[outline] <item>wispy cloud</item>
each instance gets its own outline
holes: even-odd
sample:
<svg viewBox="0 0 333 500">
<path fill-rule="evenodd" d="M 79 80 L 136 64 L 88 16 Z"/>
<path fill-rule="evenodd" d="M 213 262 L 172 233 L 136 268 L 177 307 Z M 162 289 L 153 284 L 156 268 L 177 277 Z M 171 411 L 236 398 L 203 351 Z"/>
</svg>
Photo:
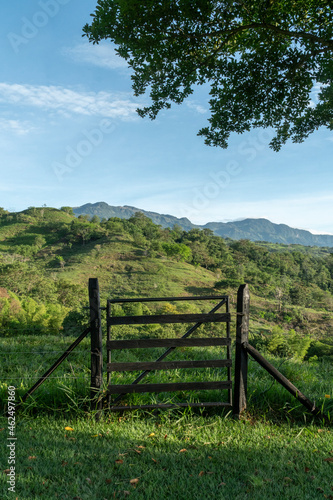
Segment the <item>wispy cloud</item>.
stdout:
<svg viewBox="0 0 333 500">
<path fill-rule="evenodd" d="M 63 48 L 62 53 L 76 62 L 86 64 L 90 64 L 96 66 L 114 70 L 127 68 L 127 64 L 124 59 L 117 55 L 114 48 L 111 44 L 105 45 L 107 44 L 91 44 L 87 41 L 86 43 L 81 43 L 69 48 L 70 47 Z"/>
<path fill-rule="evenodd" d="M 82 92 L 58 86 L 38 86 L 15 84 L 0 83 L 0 102 L 17 106 L 22 106 L 38 108 L 45 111 L 58 113 L 69 116 L 74 114 L 92 116 L 100 116 L 128 121 L 136 118 L 136 110 L 139 105 L 129 98 L 129 94 L 125 93 L 89 92 Z"/>
<path fill-rule="evenodd" d="M 9 119 L 0 119 L 0 130 L 10 132 L 20 136 L 26 135 L 36 128 L 29 123 L 29 122 L 17 120 Z"/>
<path fill-rule="evenodd" d="M 200 114 L 204 114 L 207 113 L 207 109 L 200 104 L 193 100 L 187 100 L 186 103 L 187 107 L 191 109 Z"/>
</svg>

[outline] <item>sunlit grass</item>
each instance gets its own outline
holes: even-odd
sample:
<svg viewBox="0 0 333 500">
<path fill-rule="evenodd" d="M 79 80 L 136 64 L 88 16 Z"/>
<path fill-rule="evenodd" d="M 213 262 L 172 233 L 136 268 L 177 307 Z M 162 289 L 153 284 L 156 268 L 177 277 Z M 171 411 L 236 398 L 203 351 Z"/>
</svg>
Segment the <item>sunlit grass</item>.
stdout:
<svg viewBox="0 0 333 500">
<path fill-rule="evenodd" d="M 8 386 L 13 385 L 17 388 L 17 401 L 36 382 L 73 341 L 71 337 L 42 336 L 1 339 L 0 396 L 4 410 Z M 84 412 L 89 409 L 90 361 L 90 339 L 86 338 L 51 376 L 36 391 L 24 404 L 24 411 L 28 413 L 46 410 L 55 414 L 63 412 L 71 413 Z M 248 410 L 251 414 L 272 419 L 311 420 L 312 416 L 308 414 L 305 408 L 253 360 L 249 357 L 248 386 Z M 306 362 L 277 358 L 268 354 L 264 355 L 302 392 L 331 418 L 333 411 L 333 368 L 329 358 L 311 362 Z M 126 395 L 121 402 L 126 405 L 162 403 L 169 403 L 213 401 L 227 402 L 227 391 L 201 391 L 152 394 L 147 393 Z M 227 380 L 227 368 L 220 369 L 199 369 L 156 371 L 149 374 L 141 383 L 158 383 Z M 211 347 L 204 350 L 197 348 L 177 349 L 169 356 L 167 360 L 194 359 L 226 359 L 225 349 Z M 155 360 L 163 353 L 164 349 L 151 349 L 148 357 L 147 350 L 138 349 L 129 351 L 117 351 L 112 356 L 112 361 L 119 361 Z M 111 374 L 111 383 L 116 384 L 130 384 L 141 372 L 116 372 Z M 104 390 L 107 386 L 106 361 L 104 358 Z M 208 414 L 221 412 L 221 410 L 209 409 Z"/>
<path fill-rule="evenodd" d="M 138 412 L 122 416 L 112 415 L 96 423 L 93 418 L 69 416 L 65 419 L 52 417 L 18 418 L 17 431 L 16 496 L 23 500 L 60 498 L 65 499 L 79 498 L 83 500 L 121 498 L 128 496 L 138 499 L 158 500 L 162 498 L 193 499 L 211 498 L 233 499 L 303 499 L 330 498 L 332 485 L 332 434 L 328 428 L 309 425 L 284 423 L 277 425 L 267 422 L 259 422 L 249 418 L 239 421 L 217 415 L 210 417 L 197 415 L 190 411 L 164 411 L 155 416 Z M 1 474 L 2 499 L 10 499 L 14 496 L 6 490 L 6 476 Z M 7 426 L 4 420 L 1 427 Z"/>
<path fill-rule="evenodd" d="M 105 405 L 98 422 L 90 408 L 89 394 L 90 372 L 90 339 L 86 338 L 74 352 L 34 394 L 16 414 L 16 497 L 8 489 L 6 473 L 0 475 L 1 498 L 27 500 L 46 498 L 93 500 L 131 497 L 142 500 L 219 498 L 229 500 L 257 499 L 306 500 L 330 498 L 332 487 L 333 434 L 329 425 L 333 411 L 332 365 L 329 359 L 311 362 L 299 362 L 275 357 L 266 353 L 268 359 L 327 414 L 329 420 L 316 419 L 296 400 L 253 360 L 249 361 L 248 386 L 248 409 L 239 421 L 233 420 L 229 409 L 177 409 L 110 413 Z M 37 379 L 75 339 L 70 337 L 33 336 L 0 339 L 2 353 L 0 394 L 4 411 L 8 385 L 16 385 L 17 402 Z M 204 391 L 189 393 L 127 395 L 123 404 L 193 401 L 220 401 L 227 396 L 221 391 Z M 226 371 L 206 370 L 152 372 L 144 382 L 188 381 L 225 379 Z M 225 357 L 224 348 L 180 349 L 173 352 L 170 359 L 196 359 Z M 139 349 L 115 354 L 112 361 L 145 359 L 144 351 Z M 138 373 L 113 373 L 112 383 L 130 383 Z M 0 434 L 6 442 L 8 435 L 8 422 L 3 416 L 0 420 Z M 2 463 L 7 464 L 7 448 L 3 445 L 0 452 Z M 155 360 L 162 352 L 153 348 L 149 354 Z"/>
</svg>

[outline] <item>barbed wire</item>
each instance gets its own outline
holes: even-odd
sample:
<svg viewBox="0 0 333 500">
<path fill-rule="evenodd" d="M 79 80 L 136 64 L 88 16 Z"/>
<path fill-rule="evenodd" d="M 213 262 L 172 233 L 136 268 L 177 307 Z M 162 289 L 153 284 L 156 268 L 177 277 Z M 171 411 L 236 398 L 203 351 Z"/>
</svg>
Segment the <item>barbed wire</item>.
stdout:
<svg viewBox="0 0 333 500">
<path fill-rule="evenodd" d="M 47 335 L 51 336 L 60 335 L 66 335 L 63 330 L 52 331 L 54 332 L 47 331 L 41 332 L 41 330 L 30 328 L 32 329 L 25 329 L 19 328 L 11 327 L 7 329 L 5 328 L 0 328 L 0 334 L 5 334 L 4 336 L 0 335 L 4 338 L 10 338 L 11 334 L 18 334 L 22 335 L 27 334 L 33 336 Z M 73 332 L 68 335 L 73 335 L 74 337 L 77 333 Z M 80 332 L 79 328 L 77 331 Z M 84 325 L 81 326 L 84 328 Z"/>
<path fill-rule="evenodd" d="M 23 377 L 14 377 L 9 379 L 5 379 L 1 380 L 0 384 L 7 381 L 12 382 L 10 381 L 16 380 L 20 380 L 22 381 L 28 379 L 38 379 L 38 376 L 25 376 Z M 60 379 L 64 380 L 71 379 L 77 379 L 80 377 L 78 376 L 68 376 L 62 375 L 64 376 L 57 376 L 51 377 L 53 376 L 45 377 L 45 381 L 47 379 Z"/>
<path fill-rule="evenodd" d="M 22 354 L 50 354 L 63 353 L 67 351 L 65 350 L 60 350 L 58 351 L 36 351 L 38 352 L 32 351 L 7 351 L 4 353 L 0 353 L 0 356 L 5 356 L 8 354 L 13 354 L 17 355 Z M 82 351 L 77 351 L 73 350 L 70 354 L 77 354 L 81 353 L 90 354 L 90 350 Z"/>
</svg>

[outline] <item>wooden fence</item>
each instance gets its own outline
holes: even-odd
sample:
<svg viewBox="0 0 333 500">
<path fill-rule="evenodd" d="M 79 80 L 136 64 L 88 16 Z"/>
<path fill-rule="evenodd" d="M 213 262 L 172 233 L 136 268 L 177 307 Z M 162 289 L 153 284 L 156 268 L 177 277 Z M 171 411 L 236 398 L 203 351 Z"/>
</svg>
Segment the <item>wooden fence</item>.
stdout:
<svg viewBox="0 0 333 500">
<path fill-rule="evenodd" d="M 231 349 L 229 296 L 175 297 L 135 299 L 118 299 L 108 300 L 105 308 L 101 307 L 98 280 L 92 277 L 89 281 L 89 298 L 90 322 L 88 327 L 22 398 L 22 403 L 44 382 L 89 333 L 91 334 L 91 374 L 90 387 L 91 409 L 95 411 L 98 419 L 106 398 L 110 410 L 117 411 L 140 408 L 146 409 L 179 406 L 213 406 L 231 407 L 236 419 L 247 407 L 247 385 L 248 355 L 250 355 L 314 415 L 323 416 L 320 410 L 296 387 L 259 353 L 249 342 L 249 322 L 250 298 L 248 286 L 243 284 L 239 287 L 237 296 L 234 383 L 231 377 Z M 111 306 L 116 303 L 193 300 L 215 300 L 220 302 L 207 314 L 175 314 L 140 316 L 111 316 Z M 203 389 L 219 389 L 228 391 L 227 401 L 171 404 L 141 405 L 119 405 L 125 394 L 134 393 L 188 390 L 200 390 Z M 196 322 L 181 338 L 153 339 L 113 340 L 110 335 L 112 326 L 124 324 L 128 325 L 149 324 L 187 323 Z M 151 370 L 168 370 L 200 367 L 200 368 L 227 368 L 226 380 L 213 382 L 209 381 L 156 384 L 138 384 Z M 166 356 L 176 348 L 181 346 L 192 347 L 225 346 L 227 350 L 226 359 L 161 362 Z M 154 362 L 135 362 L 111 363 L 111 350 L 146 348 L 165 347 L 166 351 Z M 203 324 L 209 322 L 226 323 L 226 336 L 217 338 L 189 338 L 193 332 Z M 107 354 L 107 390 L 103 391 L 103 338 L 101 316 L 102 309 L 107 311 L 107 340 L 106 344 Z M 109 375 L 116 371 L 144 371 L 130 384 L 111 384 Z M 217 312 L 222 306 L 226 306 L 226 312 Z M 112 402 L 112 394 L 119 394 Z"/>
</svg>

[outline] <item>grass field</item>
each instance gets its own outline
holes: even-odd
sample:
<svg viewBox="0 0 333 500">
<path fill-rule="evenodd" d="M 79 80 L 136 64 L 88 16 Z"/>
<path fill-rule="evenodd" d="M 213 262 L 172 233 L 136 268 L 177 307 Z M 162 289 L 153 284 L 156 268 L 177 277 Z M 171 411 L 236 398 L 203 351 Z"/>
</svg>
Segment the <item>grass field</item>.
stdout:
<svg viewBox="0 0 333 500">
<path fill-rule="evenodd" d="M 333 442 L 331 430 L 322 426 L 284 423 L 277 424 L 246 418 L 241 421 L 219 416 L 204 417 L 187 411 L 172 411 L 153 416 L 136 413 L 120 417 L 114 415 L 97 423 L 91 418 L 70 416 L 64 419 L 46 416 L 18 418 L 16 433 L 17 437 L 16 486 L 15 494 L 7 491 L 6 474 L 1 474 L 2 498 L 23 500 L 50 499 L 65 499 L 98 500 L 129 497 L 135 499 L 203 499 L 207 498 L 226 499 L 273 499 L 307 500 L 332 498 L 333 478 L 332 474 Z M 3 418 L 1 435 L 6 438 L 6 422 Z"/>
<path fill-rule="evenodd" d="M 0 409 L 4 409 L 8 386 L 15 385 L 17 401 L 34 384 L 75 339 L 71 337 L 48 336 L 24 336 L 0 339 Z M 86 410 L 88 403 L 90 376 L 90 339 L 86 338 L 40 388 L 26 401 L 24 412 L 31 415 L 36 411 L 48 411 L 54 414 L 73 413 L 77 414 Z M 329 416 L 333 415 L 333 367 L 330 357 L 311 362 L 303 362 L 292 359 L 278 358 L 266 353 L 265 356 L 302 392 Z M 251 413 L 271 419 L 280 418 L 294 420 L 303 419 L 303 406 L 296 400 L 250 357 L 248 377 L 248 402 Z M 199 380 L 225 380 L 227 368 L 217 369 L 178 370 L 152 373 L 146 379 L 146 383 Z M 201 348 L 179 349 L 172 353 L 167 360 L 184 359 L 224 358 L 223 349 L 211 347 L 203 352 Z M 213 391 L 205 391 L 205 393 L 191 394 L 192 401 L 213 401 L 226 400 L 226 395 Z M 137 349 L 130 352 L 120 351 L 112 361 L 129 361 L 142 360 L 143 350 Z M 129 373 L 112 375 L 112 383 L 131 383 L 138 373 Z M 141 402 L 149 403 L 152 396 L 132 394 L 124 402 L 128 404 Z M 175 394 L 172 401 L 176 402 L 187 401 L 188 394 Z M 163 402 L 170 402 L 170 394 L 160 394 L 158 401 Z M 164 350 L 152 349 L 151 361 L 157 358 Z M 104 377 L 106 383 L 106 373 Z"/>
<path fill-rule="evenodd" d="M 157 246 L 158 238 L 148 235 L 149 223 L 144 237 L 112 222 L 107 232 L 96 226 L 96 239 L 71 238 L 62 223 L 70 225 L 74 217 L 53 209 L 32 209 L 26 213 L 2 221 L 0 232 L 1 295 L 4 313 L 0 330 L 0 411 L 1 500 L 69 499 L 84 500 L 126 498 L 155 500 L 166 499 L 312 499 L 333 498 L 332 464 L 333 444 L 331 424 L 333 412 L 333 318 L 331 297 L 323 285 L 331 286 L 327 250 L 297 247 L 296 260 L 281 253 L 281 261 L 274 266 L 261 250 L 242 243 L 238 249 L 221 249 L 214 240 L 187 242 L 198 257 L 191 263 L 169 256 Z M 8 491 L 9 421 L 4 417 L 9 386 L 15 386 L 17 402 L 85 328 L 89 312 L 83 307 L 88 304 L 87 282 L 93 276 L 99 279 L 102 305 L 111 297 L 166 297 L 225 293 L 229 295 L 233 321 L 231 327 L 232 339 L 235 331 L 236 282 L 248 282 L 251 290 L 250 339 L 258 350 L 327 415 L 327 420 L 316 419 L 251 358 L 249 362 L 248 385 L 248 409 L 239 422 L 225 409 L 168 410 L 156 412 L 109 413 L 105 408 L 97 423 L 89 405 L 90 361 L 90 339 L 86 338 L 68 358 L 16 413 L 15 492 Z M 148 395 L 134 395 L 124 398 L 124 404 L 196 401 L 226 401 L 226 392 L 185 393 Z M 191 381 L 198 380 L 225 380 L 226 370 L 200 370 L 150 373 L 147 382 Z M 176 350 L 169 359 L 205 359 L 226 357 L 223 349 L 210 348 L 204 349 Z M 174 325 L 167 333 L 153 324 L 139 330 L 140 337 L 179 337 L 184 333 L 181 325 Z M 57 304 L 66 318 L 57 335 L 45 327 L 39 329 L 38 314 L 54 322 L 55 313 L 51 306 Z M 313 299 L 293 302 L 274 293 L 293 284 Z M 189 306 L 179 303 L 166 305 L 169 313 L 204 312 L 194 301 Z M 142 358 L 143 352 L 133 350 L 114 354 L 111 361 L 134 361 Z M 309 335 L 312 343 L 307 357 L 296 357 L 300 349 L 286 350 L 296 338 L 298 344 L 304 343 Z M 112 338 L 134 338 L 139 332 L 127 326 L 112 330 Z M 130 383 L 138 373 L 112 375 L 112 383 Z M 36 312 L 32 306 L 23 310 L 24 300 L 36 299 Z M 238 278 L 234 283 L 228 279 L 216 287 L 231 270 Z M 197 335 L 220 335 L 212 326 Z M 322 276 L 323 283 L 313 284 L 310 278 L 312 271 L 313 277 Z M 162 351 L 150 350 L 151 361 L 156 359 Z M 272 350 L 273 339 L 281 343 L 280 349 Z M 279 248 L 269 244 L 272 257 Z M 152 306 L 151 313 L 165 313 Z M 299 252 L 304 252 L 310 257 L 304 260 Z M 327 273 L 320 274 L 323 265 Z M 106 322 L 103 314 L 103 333 Z M 8 310 L 12 315 L 8 323 Z"/>
<path fill-rule="evenodd" d="M 8 476 L 1 472 L 1 498 L 22 500 L 53 499 L 99 500 L 130 497 L 134 499 L 256 499 L 314 499 L 333 498 L 333 436 L 330 424 L 332 412 L 332 364 L 329 358 L 313 362 L 300 362 L 268 356 L 271 362 L 328 415 L 329 423 L 314 418 L 254 361 L 249 362 L 248 410 L 240 421 L 233 420 L 230 413 L 216 409 L 202 410 L 168 410 L 156 412 L 104 413 L 98 423 L 89 411 L 89 339 L 85 339 L 74 354 L 65 361 L 50 380 L 41 386 L 16 416 L 16 484 L 15 493 L 8 491 Z M 2 410 L 7 396 L 7 387 L 15 384 L 17 401 L 74 338 L 49 336 L 1 338 L 1 392 Z M 6 444 L 9 433 L 7 418 L 1 418 L 0 427 L 2 472 L 8 468 L 8 450 Z M 216 400 L 221 394 L 208 393 L 205 400 Z M 211 380 L 219 374 L 206 372 L 204 377 Z M 215 357 L 221 353 L 209 351 L 205 355 Z M 186 349 L 177 355 L 187 357 Z"/>
</svg>

